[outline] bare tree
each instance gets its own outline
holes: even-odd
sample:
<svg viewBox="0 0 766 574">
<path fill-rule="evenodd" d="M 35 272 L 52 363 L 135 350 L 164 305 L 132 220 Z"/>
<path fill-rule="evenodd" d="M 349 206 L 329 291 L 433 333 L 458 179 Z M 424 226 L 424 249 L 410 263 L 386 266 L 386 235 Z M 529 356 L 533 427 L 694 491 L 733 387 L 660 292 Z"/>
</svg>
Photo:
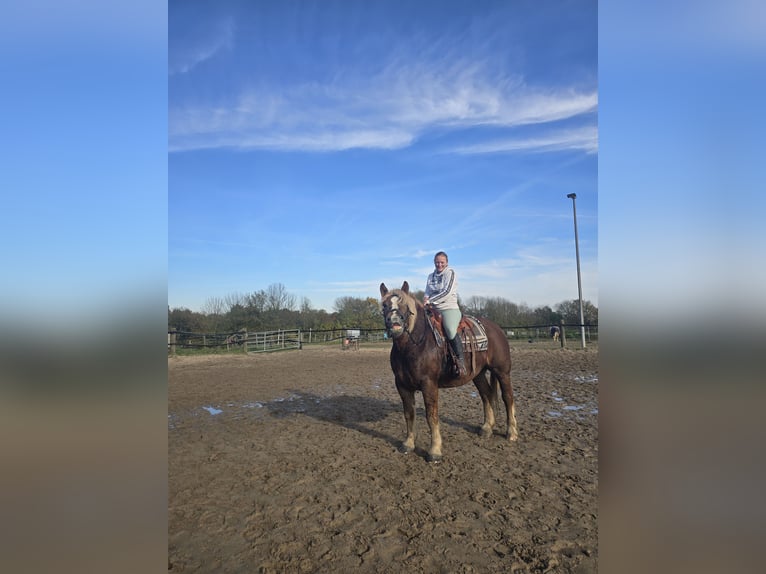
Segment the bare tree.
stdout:
<svg viewBox="0 0 766 574">
<path fill-rule="evenodd" d="M 246 306 L 246 296 L 238 292 L 232 292 L 224 297 L 224 303 L 228 311 L 229 311 L 236 306 Z"/>
<path fill-rule="evenodd" d="M 291 310 L 295 310 L 296 304 L 296 296 L 288 293 L 282 283 L 270 284 L 267 290 L 266 309 L 270 311 Z"/>
<path fill-rule="evenodd" d="M 312 305 L 310 299 L 304 296 L 305 297 L 301 297 L 300 306 L 300 312 L 303 313 L 310 313 L 312 310 Z"/>
<path fill-rule="evenodd" d="M 217 297 L 210 297 L 205 300 L 202 308 L 202 312 L 208 315 L 222 315 L 226 311 L 227 307 L 226 303 L 223 298 Z"/>
<path fill-rule="evenodd" d="M 247 296 L 247 307 L 252 311 L 258 313 L 262 313 L 266 311 L 268 306 L 268 296 L 266 292 L 262 290 L 254 292 Z"/>
<path fill-rule="evenodd" d="M 221 297 L 208 297 L 202 307 L 202 312 L 205 316 L 208 330 L 216 333 L 226 310 L 226 303 Z"/>
</svg>

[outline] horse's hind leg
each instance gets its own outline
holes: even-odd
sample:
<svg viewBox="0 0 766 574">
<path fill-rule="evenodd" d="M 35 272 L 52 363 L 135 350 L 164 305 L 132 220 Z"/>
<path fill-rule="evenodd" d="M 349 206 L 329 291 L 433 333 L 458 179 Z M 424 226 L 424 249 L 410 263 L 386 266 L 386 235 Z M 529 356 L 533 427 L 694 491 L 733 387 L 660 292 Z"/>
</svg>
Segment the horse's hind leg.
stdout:
<svg viewBox="0 0 766 574">
<path fill-rule="evenodd" d="M 487 380 L 487 374 L 483 370 L 479 375 L 474 378 L 473 381 L 480 395 L 482 401 L 484 413 L 484 422 L 480 430 L 480 435 L 484 438 L 492 436 L 494 426 L 496 422 L 494 408 L 496 404 L 497 395 L 495 387 L 490 385 Z"/>
<path fill-rule="evenodd" d="M 404 414 L 407 432 L 407 436 L 400 447 L 400 451 L 406 454 L 413 451 L 415 446 L 415 392 L 404 388 L 397 383 L 396 386 L 402 400 Z"/>
<path fill-rule="evenodd" d="M 518 437 L 518 432 L 515 414 L 515 408 L 512 384 L 511 383 L 510 373 L 504 372 L 493 373 L 493 381 L 499 383 L 503 400 L 506 406 L 507 424 L 506 439 L 510 441 L 515 441 Z"/>
</svg>

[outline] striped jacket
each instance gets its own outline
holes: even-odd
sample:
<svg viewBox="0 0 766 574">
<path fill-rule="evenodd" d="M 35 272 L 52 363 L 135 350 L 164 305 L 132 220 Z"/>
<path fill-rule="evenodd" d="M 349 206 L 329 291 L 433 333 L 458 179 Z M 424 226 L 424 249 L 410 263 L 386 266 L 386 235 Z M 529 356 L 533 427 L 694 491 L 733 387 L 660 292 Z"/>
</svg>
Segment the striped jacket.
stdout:
<svg viewBox="0 0 766 574">
<path fill-rule="evenodd" d="M 431 304 L 438 310 L 455 309 L 459 309 L 458 303 L 457 286 L 457 278 L 453 269 L 448 266 L 443 269 L 441 273 L 433 272 L 428 276 L 425 291 L 425 295 Z"/>
</svg>

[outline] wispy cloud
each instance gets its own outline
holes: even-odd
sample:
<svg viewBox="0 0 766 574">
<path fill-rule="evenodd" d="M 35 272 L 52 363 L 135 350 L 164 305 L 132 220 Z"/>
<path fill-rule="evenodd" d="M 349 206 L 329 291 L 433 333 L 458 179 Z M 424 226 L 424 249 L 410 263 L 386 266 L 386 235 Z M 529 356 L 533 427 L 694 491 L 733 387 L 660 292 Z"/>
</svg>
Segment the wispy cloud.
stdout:
<svg viewBox="0 0 766 574">
<path fill-rule="evenodd" d="M 459 63 L 390 65 L 377 75 L 369 78 L 345 77 L 342 73 L 329 83 L 309 83 L 273 91 L 266 88 L 244 90 L 229 104 L 212 107 L 175 105 L 169 112 L 170 151 L 207 148 L 225 148 L 332 151 L 356 148 L 381 149 L 400 149 L 411 145 L 431 129 L 445 130 L 478 127 L 513 127 L 554 122 L 593 112 L 597 107 L 597 91 L 579 91 L 569 88 L 538 88 L 527 86 L 519 77 L 491 75 L 475 64 Z M 595 138 L 592 134 L 563 133 L 549 141 L 504 143 L 504 149 L 555 149 L 562 145 L 593 151 Z M 498 151 L 496 143 L 494 147 L 465 149 L 458 153 L 484 153 Z"/>
<path fill-rule="evenodd" d="M 170 59 L 168 72 L 170 76 L 185 74 L 190 72 L 199 65 L 211 59 L 222 50 L 233 48 L 235 27 L 233 20 L 227 18 L 212 26 L 210 35 L 206 38 L 197 42 L 192 46 L 186 46 L 181 42 L 177 42 L 180 46 L 169 54 Z"/>
<path fill-rule="evenodd" d="M 465 154 L 509 153 L 523 151 L 538 152 L 572 150 L 580 150 L 590 154 L 598 152 L 598 131 L 596 126 L 588 126 L 572 130 L 562 130 L 532 137 L 519 137 L 494 140 L 471 145 L 454 147 L 443 151 L 448 153 Z"/>
<path fill-rule="evenodd" d="M 550 255 L 535 254 L 521 251 L 516 258 L 499 259 L 463 266 L 462 272 L 465 276 L 475 280 L 507 278 L 512 279 L 514 274 L 518 274 L 520 270 L 527 270 L 545 268 L 553 268 L 571 263 L 569 258 Z"/>
</svg>

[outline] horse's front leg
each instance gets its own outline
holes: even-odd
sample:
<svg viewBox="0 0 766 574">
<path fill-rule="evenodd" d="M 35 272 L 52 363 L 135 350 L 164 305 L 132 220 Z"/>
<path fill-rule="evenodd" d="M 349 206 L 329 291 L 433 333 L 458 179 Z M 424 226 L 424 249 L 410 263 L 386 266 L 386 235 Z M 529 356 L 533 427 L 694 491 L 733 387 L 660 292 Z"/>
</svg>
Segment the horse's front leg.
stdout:
<svg viewBox="0 0 766 574">
<path fill-rule="evenodd" d="M 413 451 L 415 446 L 415 395 L 414 391 L 404 388 L 397 379 L 396 386 L 402 401 L 407 433 L 406 437 L 399 450 L 405 454 Z"/>
<path fill-rule="evenodd" d="M 422 390 L 424 401 L 427 421 L 431 432 L 431 445 L 427 457 L 427 462 L 440 462 L 442 458 L 442 438 L 441 440 L 438 412 L 438 387 L 436 382 L 429 384 L 424 384 Z"/>
</svg>

